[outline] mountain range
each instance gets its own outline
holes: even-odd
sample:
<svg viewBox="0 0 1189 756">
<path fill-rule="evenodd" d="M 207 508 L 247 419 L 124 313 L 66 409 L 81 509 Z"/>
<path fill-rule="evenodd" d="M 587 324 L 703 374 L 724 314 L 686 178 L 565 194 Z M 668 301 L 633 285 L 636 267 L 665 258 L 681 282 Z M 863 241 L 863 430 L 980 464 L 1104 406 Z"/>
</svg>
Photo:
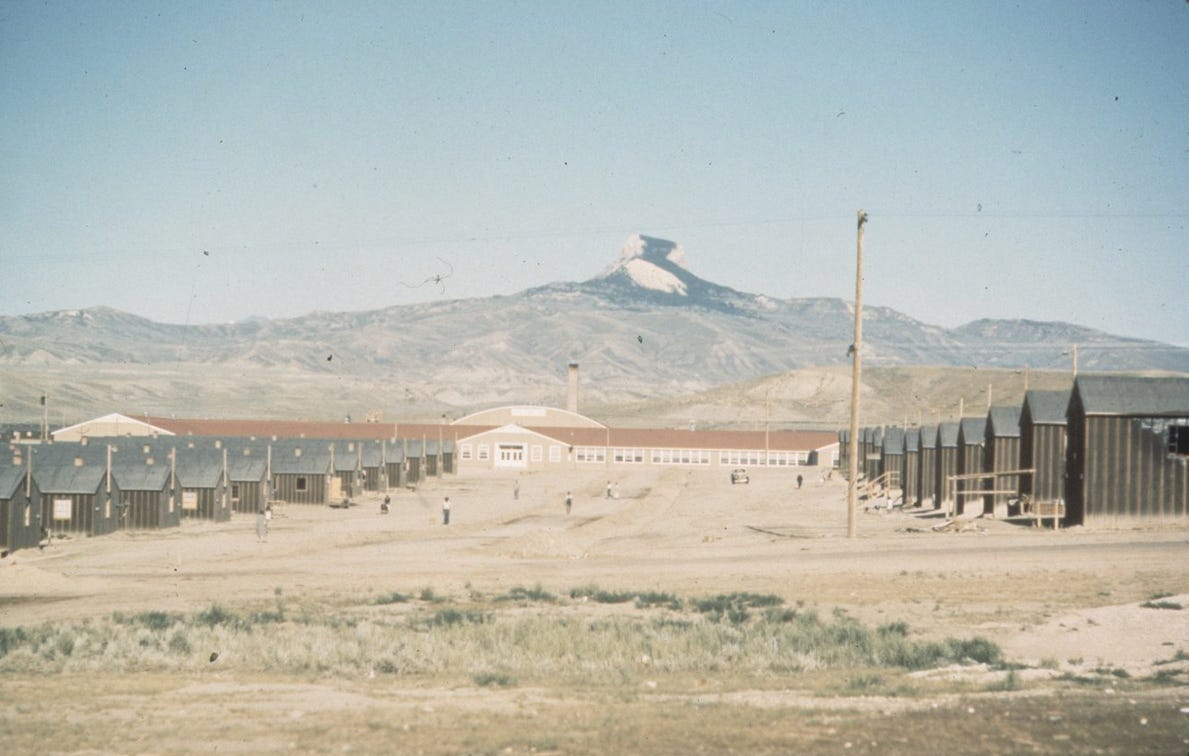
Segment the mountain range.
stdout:
<svg viewBox="0 0 1189 756">
<path fill-rule="evenodd" d="M 670 397 L 801 368 L 849 365 L 854 316 L 852 303 L 836 298 L 779 299 L 740 291 L 702 279 L 690 271 L 678 243 L 634 234 L 611 265 L 589 281 L 552 283 L 509 295 L 394 306 L 361 312 L 316 312 L 290 319 L 252 319 L 228 325 L 177 325 L 160 323 L 106 307 L 0 317 L 0 371 L 29 385 L 60 380 L 81 384 L 94 375 L 151 376 L 159 383 L 130 395 L 153 403 L 146 411 L 170 413 L 195 398 L 169 392 L 193 392 L 203 374 L 214 384 L 240 375 L 255 382 L 249 391 L 267 397 L 269 380 L 283 386 L 301 378 L 348 392 L 361 389 L 387 393 L 372 403 L 391 412 L 406 400 L 445 411 L 512 402 L 559 404 L 564 396 L 566 364 L 580 363 L 584 397 L 606 403 Z M 980 320 L 952 329 L 926 324 L 888 307 L 864 307 L 864 366 L 921 365 L 1049 370 L 1069 368 L 1074 344 L 1079 370 L 1189 371 L 1189 349 L 1118 336 L 1068 323 L 1021 320 Z M 7 413 L 36 408 L 36 397 L 16 396 L 0 387 Z M 95 410 L 122 409 L 110 404 Z"/>
</svg>

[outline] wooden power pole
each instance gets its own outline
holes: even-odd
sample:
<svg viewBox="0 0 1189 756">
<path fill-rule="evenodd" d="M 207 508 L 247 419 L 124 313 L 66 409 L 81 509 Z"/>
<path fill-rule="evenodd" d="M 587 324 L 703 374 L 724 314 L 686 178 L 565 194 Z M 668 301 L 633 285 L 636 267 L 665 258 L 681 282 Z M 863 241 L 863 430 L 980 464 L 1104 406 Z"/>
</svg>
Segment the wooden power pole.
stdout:
<svg viewBox="0 0 1189 756">
<path fill-rule="evenodd" d="M 857 213 L 857 256 L 854 310 L 855 314 L 854 341 L 851 347 L 853 361 L 850 423 L 848 449 L 848 464 L 849 468 L 847 502 L 847 538 L 854 538 L 856 534 L 856 497 L 858 477 L 858 446 L 857 441 L 859 421 L 859 390 L 861 378 L 861 359 L 862 291 L 863 275 L 862 271 L 864 226 L 867 221 L 867 215 L 861 208 Z"/>
</svg>

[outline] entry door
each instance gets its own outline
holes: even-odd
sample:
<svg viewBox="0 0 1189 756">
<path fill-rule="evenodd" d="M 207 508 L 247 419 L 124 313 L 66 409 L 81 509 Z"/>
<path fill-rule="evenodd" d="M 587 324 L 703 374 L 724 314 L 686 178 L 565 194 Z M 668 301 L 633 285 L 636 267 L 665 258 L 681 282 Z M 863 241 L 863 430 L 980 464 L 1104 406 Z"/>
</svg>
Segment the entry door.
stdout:
<svg viewBox="0 0 1189 756">
<path fill-rule="evenodd" d="M 497 453 L 494 461 L 496 467 L 505 467 L 522 468 L 526 466 L 526 448 L 525 444 L 519 444 L 501 443 L 497 445 Z"/>
</svg>

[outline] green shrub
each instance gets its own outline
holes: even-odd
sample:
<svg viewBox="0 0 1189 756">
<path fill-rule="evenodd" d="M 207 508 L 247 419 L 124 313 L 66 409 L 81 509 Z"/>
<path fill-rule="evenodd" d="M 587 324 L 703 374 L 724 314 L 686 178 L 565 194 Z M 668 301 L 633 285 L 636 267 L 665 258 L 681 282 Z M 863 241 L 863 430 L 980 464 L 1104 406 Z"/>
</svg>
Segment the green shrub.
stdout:
<svg viewBox="0 0 1189 756">
<path fill-rule="evenodd" d="M 192 649 L 188 639 L 183 631 L 179 629 L 173 633 L 168 643 L 168 649 L 172 652 L 181 655 L 189 655 Z"/>
<path fill-rule="evenodd" d="M 636 594 L 635 599 L 635 604 L 637 608 L 659 607 L 680 610 L 683 606 L 682 600 L 678 597 L 670 593 L 650 591 Z"/>
<path fill-rule="evenodd" d="M 152 611 L 139 614 L 134 617 L 133 621 L 151 630 L 158 631 L 164 631 L 181 619 L 181 615 L 158 611 Z"/>
<path fill-rule="evenodd" d="M 491 616 L 481 612 L 452 609 L 441 609 L 434 614 L 428 623 L 435 627 L 447 627 L 466 624 L 479 625 L 485 624 L 491 620 Z"/>
<path fill-rule="evenodd" d="M 482 687 L 513 687 L 516 683 L 515 678 L 505 673 L 487 672 L 483 672 L 474 675 L 472 679 L 478 685 Z"/>
<path fill-rule="evenodd" d="M 556 603 L 557 597 L 546 591 L 539 584 L 531 589 L 518 586 L 512 588 L 505 594 L 495 597 L 494 601 L 532 601 L 548 603 Z"/>
<path fill-rule="evenodd" d="M 205 610 L 195 615 L 194 620 L 199 624 L 207 626 L 212 628 L 220 625 L 235 626 L 238 622 L 238 616 L 215 603 Z"/>
<path fill-rule="evenodd" d="M 955 661 L 971 660 L 976 663 L 995 665 L 1001 660 L 1001 651 L 997 645 L 983 637 L 975 637 L 970 639 L 960 639 L 948 638 L 946 642 L 950 658 Z"/>
<path fill-rule="evenodd" d="M 23 628 L 12 628 L 0 627 L 0 658 L 4 657 L 11 651 L 29 642 L 29 636 Z"/>
<path fill-rule="evenodd" d="M 400 603 L 405 603 L 409 601 L 410 597 L 399 592 L 393 591 L 391 593 L 377 597 L 373 602 L 377 605 L 386 605 Z"/>
<path fill-rule="evenodd" d="M 1172 610 L 1179 610 L 1184 609 L 1182 605 L 1176 602 L 1158 600 L 1148 600 L 1139 605 L 1144 608 Z"/>
</svg>

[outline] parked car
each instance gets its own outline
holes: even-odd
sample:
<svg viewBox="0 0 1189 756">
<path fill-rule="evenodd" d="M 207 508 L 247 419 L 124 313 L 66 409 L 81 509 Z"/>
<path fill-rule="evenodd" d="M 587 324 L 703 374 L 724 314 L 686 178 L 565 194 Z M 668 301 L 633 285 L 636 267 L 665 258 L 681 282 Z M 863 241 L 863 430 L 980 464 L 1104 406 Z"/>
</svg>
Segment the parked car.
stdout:
<svg viewBox="0 0 1189 756">
<path fill-rule="evenodd" d="M 736 468 L 731 473 L 731 481 L 732 485 L 737 484 L 749 484 L 749 476 L 747 470 L 743 468 Z"/>
</svg>

